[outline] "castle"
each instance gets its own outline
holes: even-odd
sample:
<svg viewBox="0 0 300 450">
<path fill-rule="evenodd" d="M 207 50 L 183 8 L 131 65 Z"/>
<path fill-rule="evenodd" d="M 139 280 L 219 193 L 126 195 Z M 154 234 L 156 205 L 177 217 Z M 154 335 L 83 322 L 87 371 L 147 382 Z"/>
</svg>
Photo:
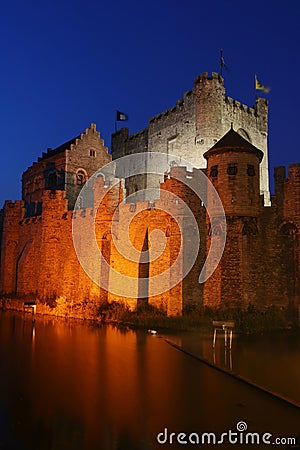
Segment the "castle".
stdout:
<svg viewBox="0 0 300 450">
<path fill-rule="evenodd" d="M 274 305 L 285 307 L 290 304 L 300 306 L 300 250 L 299 241 L 300 219 L 300 164 L 291 164 L 287 175 L 284 167 L 275 168 L 275 193 L 270 200 L 269 191 L 267 141 L 268 107 L 266 99 L 257 99 L 253 109 L 226 97 L 223 80 L 219 75 L 205 73 L 195 79 L 194 89 L 186 93 L 176 106 L 150 120 L 148 128 L 131 136 L 125 127 L 112 135 L 112 155 L 110 155 L 94 123 L 79 136 L 55 149 L 50 149 L 24 172 L 22 179 L 22 201 L 6 201 L 1 216 L 1 293 L 7 295 L 31 295 L 43 302 L 62 301 L 76 314 L 76 310 L 87 311 L 86 315 L 94 315 L 102 301 L 125 301 L 133 310 L 145 301 L 160 308 L 170 315 L 181 314 L 192 305 L 210 306 L 214 308 L 255 305 L 261 309 Z M 94 179 L 90 197 L 81 195 L 83 186 L 87 186 L 93 173 L 106 164 L 123 156 L 144 153 L 151 155 L 154 151 L 165 153 L 171 170 L 157 176 L 147 173 L 124 180 L 117 179 L 120 167 L 108 182 L 101 177 Z M 213 239 L 218 240 L 225 232 L 213 199 L 209 195 L 206 200 L 210 213 L 194 191 L 204 173 L 221 198 L 226 220 L 226 242 L 223 254 L 212 275 L 203 283 L 199 283 L 199 274 L 209 255 Z M 119 249 L 129 240 L 132 244 L 131 253 L 154 252 L 156 245 L 161 244 L 161 252 L 150 260 L 130 257 Z M 159 187 L 159 196 L 154 200 L 133 201 L 133 195 L 141 189 Z M 184 270 L 197 228 L 201 245 L 187 274 Z M 89 224 L 92 218 L 94 239 L 103 258 L 97 262 L 92 255 Z M 192 162 L 194 166 L 192 171 L 173 163 L 174 156 Z M 90 268 L 86 269 L 78 260 L 78 248 Z M 73 248 L 74 229 L 77 230 L 77 249 Z M 191 211 L 194 221 L 187 215 L 185 206 Z M 93 281 L 88 274 L 90 269 L 95 274 Z M 100 196 L 102 200 L 98 206 L 94 200 Z M 182 230 L 191 230 L 188 234 L 183 236 Z"/>
</svg>

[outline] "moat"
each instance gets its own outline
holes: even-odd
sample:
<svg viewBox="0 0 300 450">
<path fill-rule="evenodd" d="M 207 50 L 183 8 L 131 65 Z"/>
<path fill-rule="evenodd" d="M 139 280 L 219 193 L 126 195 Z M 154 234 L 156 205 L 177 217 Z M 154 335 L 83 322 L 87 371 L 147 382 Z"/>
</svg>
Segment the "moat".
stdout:
<svg viewBox="0 0 300 450">
<path fill-rule="evenodd" d="M 273 437 L 296 436 L 300 434 L 300 410 L 199 362 L 168 344 L 166 338 L 194 354 L 213 361 L 210 334 L 184 333 L 166 336 L 150 336 L 144 331 L 121 330 L 110 325 L 96 326 L 85 323 L 38 316 L 34 326 L 29 315 L 24 319 L 22 313 L 0 312 L 0 448 L 27 450 L 92 450 L 129 449 L 183 448 L 180 444 L 162 445 L 157 442 L 157 435 L 166 428 L 171 432 L 222 433 L 230 429 L 236 431 L 236 424 L 241 421 L 246 423 L 249 431 L 260 433 L 271 433 Z M 276 334 L 271 335 L 234 338 L 231 356 L 225 353 L 222 339 L 218 338 L 214 361 L 300 404 L 300 333 Z M 222 448 L 232 448 L 228 443 Z M 245 448 L 243 444 L 234 448 Z"/>
</svg>

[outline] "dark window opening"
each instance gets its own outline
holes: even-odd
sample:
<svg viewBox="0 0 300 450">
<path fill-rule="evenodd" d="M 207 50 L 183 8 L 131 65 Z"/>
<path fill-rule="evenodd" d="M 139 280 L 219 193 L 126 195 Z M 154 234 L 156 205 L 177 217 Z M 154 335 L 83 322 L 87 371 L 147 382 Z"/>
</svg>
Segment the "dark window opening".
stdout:
<svg viewBox="0 0 300 450">
<path fill-rule="evenodd" d="M 242 234 L 245 236 L 256 236 L 258 234 L 258 230 L 256 224 L 254 223 L 245 223 L 242 230 Z"/>
<path fill-rule="evenodd" d="M 297 232 L 297 230 L 296 226 L 292 223 L 287 223 L 283 225 L 280 230 L 281 235 L 286 236 L 296 236 Z"/>
<path fill-rule="evenodd" d="M 247 172 L 248 176 L 255 176 L 255 169 L 253 165 L 247 165 Z"/>
<path fill-rule="evenodd" d="M 91 157 L 95 157 L 96 155 L 96 151 L 91 149 L 90 151 L 90 155 Z"/>
<path fill-rule="evenodd" d="M 210 177 L 215 178 L 218 176 L 218 165 L 215 165 L 211 167 L 210 172 Z"/>
<path fill-rule="evenodd" d="M 236 175 L 237 173 L 237 164 L 235 163 L 230 163 L 228 164 L 227 173 L 230 175 Z"/>
<path fill-rule="evenodd" d="M 57 186 L 57 176 L 56 172 L 52 172 L 54 173 L 49 174 L 48 179 L 48 186 L 49 188 L 53 188 Z"/>
<path fill-rule="evenodd" d="M 78 171 L 77 176 L 76 174 L 76 179 L 77 185 L 78 185 L 82 186 L 86 181 L 85 173 L 82 171 Z"/>
</svg>

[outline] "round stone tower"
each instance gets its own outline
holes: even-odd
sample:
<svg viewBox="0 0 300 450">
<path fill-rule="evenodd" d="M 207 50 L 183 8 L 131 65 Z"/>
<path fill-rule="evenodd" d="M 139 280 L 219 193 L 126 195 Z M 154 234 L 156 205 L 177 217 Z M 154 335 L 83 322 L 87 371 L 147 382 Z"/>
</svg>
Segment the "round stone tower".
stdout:
<svg viewBox="0 0 300 450">
<path fill-rule="evenodd" d="M 231 128 L 209 151 L 203 154 L 207 161 L 207 174 L 220 196 L 226 216 L 226 243 L 222 257 L 214 273 L 204 284 L 204 305 L 215 308 L 246 307 L 251 303 L 256 303 L 259 297 L 255 282 L 257 259 L 259 255 L 259 238 L 258 221 L 259 211 L 263 206 L 263 196 L 260 196 L 259 177 L 259 166 L 263 156 L 263 152 L 254 146 Z M 208 223 L 207 252 L 211 244 L 211 236 L 218 233 L 218 212 L 208 191 L 208 205 L 210 212 L 211 223 Z"/>
</svg>

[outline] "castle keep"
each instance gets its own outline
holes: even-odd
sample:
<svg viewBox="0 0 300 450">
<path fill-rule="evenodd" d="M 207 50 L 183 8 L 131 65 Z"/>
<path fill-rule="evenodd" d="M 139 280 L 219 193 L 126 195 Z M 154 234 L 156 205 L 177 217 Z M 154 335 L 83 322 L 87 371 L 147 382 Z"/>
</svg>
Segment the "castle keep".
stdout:
<svg viewBox="0 0 300 450">
<path fill-rule="evenodd" d="M 191 162 L 195 168 L 205 168 L 207 164 L 203 154 L 216 143 L 229 129 L 232 123 L 235 130 L 242 136 L 263 152 L 263 157 L 260 167 L 260 193 L 264 195 L 265 206 L 270 204 L 268 165 L 268 104 L 266 99 L 257 98 L 255 105 L 251 108 L 226 96 L 223 78 L 215 72 L 210 76 L 206 72 L 195 78 L 194 88 L 184 94 L 184 98 L 177 101 L 176 105 L 150 119 L 147 128 L 133 135 L 129 135 L 129 128 L 123 128 L 112 136 L 112 155 L 115 160 L 122 156 L 139 152 L 160 152 L 181 157 L 185 160 Z M 149 175 L 130 182 L 126 186 L 129 195 L 137 189 L 152 187 L 157 183 L 157 178 L 153 183 L 153 177 Z M 172 166 L 172 157 L 169 162 Z"/>
<path fill-rule="evenodd" d="M 124 301 L 133 309 L 146 302 L 161 308 L 169 315 L 181 314 L 192 305 L 210 306 L 214 308 L 255 305 L 261 309 L 274 305 L 285 307 L 291 305 L 300 306 L 300 250 L 299 241 L 300 219 L 300 163 L 290 165 L 287 174 L 284 167 L 275 168 L 275 194 L 268 200 L 267 144 L 267 102 L 258 98 L 254 108 L 249 108 L 226 97 L 222 78 L 214 74 L 210 77 L 203 73 L 195 82 L 194 88 L 173 108 L 150 120 L 148 129 L 129 137 L 128 129 L 122 129 L 112 136 L 112 159 L 138 152 L 162 152 L 189 160 L 196 166 L 192 172 L 173 164 L 160 181 L 160 192 L 155 201 L 127 201 L 128 195 L 143 187 L 152 187 L 157 181 L 146 176 L 127 181 L 125 190 L 123 182 L 112 175 L 111 181 L 98 177 L 93 184 L 93 194 L 87 199 L 81 196 L 82 188 L 96 170 L 112 160 L 94 124 L 74 139 L 46 153 L 24 172 L 22 180 L 22 200 L 6 201 L 2 212 L 1 263 L 1 293 L 7 296 L 28 295 L 50 305 L 56 302 L 64 303 L 70 315 L 87 317 L 95 315 L 102 301 Z M 226 242 L 223 255 L 211 277 L 201 284 L 197 281 L 211 247 L 212 239 L 221 236 L 224 232 L 213 198 L 207 197 L 211 217 L 192 187 L 199 185 L 202 172 L 206 175 L 220 196 L 226 217 Z M 134 260 L 121 252 L 120 246 L 129 239 L 132 244 L 132 252 L 150 252 L 154 244 L 162 245 L 163 251 L 151 261 Z M 80 264 L 73 244 L 72 231 L 75 221 L 78 231 L 78 246 L 90 265 L 95 267 L 100 285 L 91 280 Z M 195 222 L 200 236 L 200 249 L 189 273 L 183 277 L 183 268 L 189 256 L 185 249 L 192 244 Z M 94 222 L 93 232 L 103 259 L 100 263 L 90 257 L 89 235 L 87 223 L 92 218 Z M 120 294 L 120 283 L 114 273 L 120 273 L 132 280 L 130 296 Z M 159 292 L 153 280 L 164 271 L 170 274 Z M 189 207 L 195 219 L 194 225 L 186 214 L 185 205 Z M 192 229 L 192 233 L 184 237 L 181 230 Z M 100 194 L 103 198 L 99 206 L 94 201 Z"/>
</svg>

